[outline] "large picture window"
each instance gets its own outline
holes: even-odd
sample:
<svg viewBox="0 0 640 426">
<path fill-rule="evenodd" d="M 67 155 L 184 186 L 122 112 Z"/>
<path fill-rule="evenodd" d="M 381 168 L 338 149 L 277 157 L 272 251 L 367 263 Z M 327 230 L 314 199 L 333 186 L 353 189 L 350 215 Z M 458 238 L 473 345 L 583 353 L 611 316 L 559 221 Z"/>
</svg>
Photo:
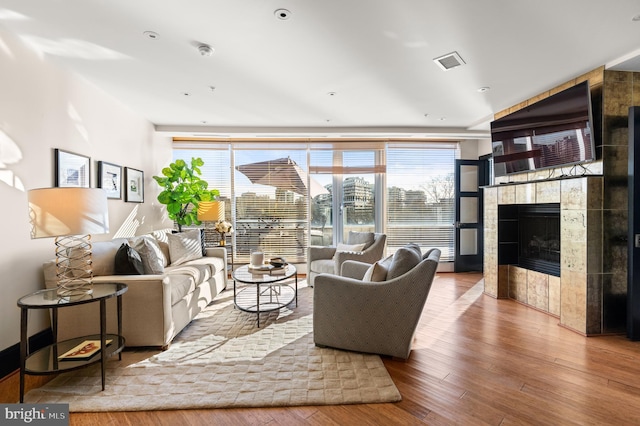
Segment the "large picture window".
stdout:
<svg viewBox="0 0 640 426">
<path fill-rule="evenodd" d="M 251 250 L 263 250 L 267 257 L 282 256 L 295 263 L 305 263 L 308 245 L 328 245 L 343 241 L 349 230 L 383 232 L 387 234 L 387 254 L 391 254 L 399 247 L 409 242 L 415 242 L 426 248 L 437 247 L 442 250 L 441 262 L 452 262 L 454 254 L 454 216 L 453 183 L 454 161 L 457 156 L 457 143 L 400 143 L 375 141 L 369 144 L 352 145 L 306 143 L 212 142 L 181 142 L 174 144 L 174 159 L 200 157 L 204 160 L 203 176 L 211 188 L 218 189 L 226 203 L 226 219 L 233 222 L 235 232 L 231 238 L 234 253 L 239 262 L 248 262 Z"/>
<path fill-rule="evenodd" d="M 452 262 L 454 258 L 454 225 L 455 220 L 454 179 L 454 167 L 456 156 L 456 150 L 431 147 L 421 147 L 389 144 L 387 151 L 386 196 L 387 215 L 386 228 L 388 247 L 392 250 L 401 246 L 410 241 L 417 243 L 424 247 L 437 247 L 442 251 L 441 262 Z"/>
</svg>

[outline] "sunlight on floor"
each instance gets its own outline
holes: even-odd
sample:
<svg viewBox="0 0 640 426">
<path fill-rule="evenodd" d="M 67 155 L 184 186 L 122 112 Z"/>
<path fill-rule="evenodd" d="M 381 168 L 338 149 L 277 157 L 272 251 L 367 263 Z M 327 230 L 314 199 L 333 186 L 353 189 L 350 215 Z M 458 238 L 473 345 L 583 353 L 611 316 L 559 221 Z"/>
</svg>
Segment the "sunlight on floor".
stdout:
<svg viewBox="0 0 640 426">
<path fill-rule="evenodd" d="M 430 334 L 426 336 L 421 336 L 419 340 L 414 341 L 412 350 L 427 348 L 431 346 L 440 339 L 441 336 L 446 333 L 449 329 L 467 310 L 475 302 L 482 296 L 484 288 L 484 281 L 482 279 L 446 309 L 447 310 L 429 321 L 428 323 L 422 326 L 427 330 L 432 323 L 434 325 Z M 455 311 L 455 315 L 451 314 Z"/>
</svg>

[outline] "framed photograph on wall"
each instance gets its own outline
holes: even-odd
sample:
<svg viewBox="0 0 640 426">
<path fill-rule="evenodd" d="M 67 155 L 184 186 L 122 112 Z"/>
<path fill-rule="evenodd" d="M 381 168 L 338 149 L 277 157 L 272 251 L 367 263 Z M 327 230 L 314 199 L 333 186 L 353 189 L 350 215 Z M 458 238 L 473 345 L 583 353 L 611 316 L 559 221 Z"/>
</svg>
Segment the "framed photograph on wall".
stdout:
<svg viewBox="0 0 640 426">
<path fill-rule="evenodd" d="M 85 156 L 55 148 L 54 152 L 55 160 L 55 187 L 81 187 L 90 188 L 90 157 Z"/>
<path fill-rule="evenodd" d="M 107 198 L 112 199 L 122 199 L 122 167 L 114 164 L 102 161 L 98 161 L 98 176 L 97 187 L 105 189 L 107 193 Z"/>
<path fill-rule="evenodd" d="M 142 171 L 133 168 L 125 167 L 125 201 L 127 202 L 144 203 L 144 176 Z"/>
</svg>

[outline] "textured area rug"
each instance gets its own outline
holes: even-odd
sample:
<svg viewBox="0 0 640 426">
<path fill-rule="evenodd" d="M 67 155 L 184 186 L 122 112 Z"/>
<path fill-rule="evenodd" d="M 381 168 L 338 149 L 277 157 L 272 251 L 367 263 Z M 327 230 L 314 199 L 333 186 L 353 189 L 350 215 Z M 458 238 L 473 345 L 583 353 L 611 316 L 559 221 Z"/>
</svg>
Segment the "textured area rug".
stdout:
<svg viewBox="0 0 640 426">
<path fill-rule="evenodd" d="M 225 291 L 180 333 L 167 351 L 149 350 L 124 350 L 121 362 L 115 356 L 107 361 L 106 390 L 101 392 L 100 364 L 60 375 L 43 387 L 30 391 L 25 397 L 25 403 L 70 403 L 70 411 L 79 412 L 248 407 L 374 403 L 399 401 L 401 397 L 379 356 L 316 347 L 313 342 L 312 325 L 313 290 L 302 284 L 299 290 L 298 305 L 275 312 L 261 314 L 260 329 L 256 324 L 256 315 L 234 309 L 232 291 Z"/>
</svg>

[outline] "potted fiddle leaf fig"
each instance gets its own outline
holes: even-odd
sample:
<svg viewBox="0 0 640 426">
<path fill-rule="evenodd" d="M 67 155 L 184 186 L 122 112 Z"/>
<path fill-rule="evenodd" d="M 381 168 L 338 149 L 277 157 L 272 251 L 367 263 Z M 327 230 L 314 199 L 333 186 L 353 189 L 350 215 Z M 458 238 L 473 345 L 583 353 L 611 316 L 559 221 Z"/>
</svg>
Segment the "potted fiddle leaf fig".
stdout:
<svg viewBox="0 0 640 426">
<path fill-rule="evenodd" d="M 190 165 L 180 158 L 161 170 L 162 176 L 153 176 L 153 178 L 163 190 L 157 198 L 160 203 L 167 206 L 168 217 L 177 223 L 178 231 L 182 232 L 182 226 L 198 225 L 202 224 L 197 217 L 198 204 L 203 201 L 215 201 L 219 196 L 219 189 L 208 189 L 208 183 L 200 177 L 201 173 L 201 168 L 205 162 L 200 158 L 192 158 Z"/>
</svg>

